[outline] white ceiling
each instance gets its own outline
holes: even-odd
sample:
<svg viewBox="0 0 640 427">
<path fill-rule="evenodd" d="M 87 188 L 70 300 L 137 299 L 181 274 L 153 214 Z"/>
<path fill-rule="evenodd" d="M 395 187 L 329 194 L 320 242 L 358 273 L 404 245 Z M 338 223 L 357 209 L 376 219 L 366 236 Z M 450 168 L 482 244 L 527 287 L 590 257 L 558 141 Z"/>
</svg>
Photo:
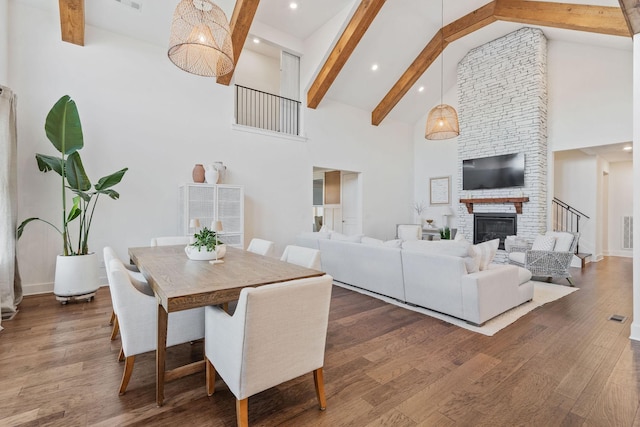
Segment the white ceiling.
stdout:
<svg viewBox="0 0 640 427">
<path fill-rule="evenodd" d="M 441 26 L 441 0 L 397 0 L 387 1 L 325 97 L 372 112 L 400 76 Z M 173 12 L 179 0 L 86 0 L 86 24 L 166 47 Z M 438 59 L 390 113 L 388 117 L 408 123 L 415 123 L 434 105 L 440 101 L 440 65 L 444 68 L 444 93 L 455 85 L 456 65 L 469 50 L 524 26 L 516 23 L 496 22 L 449 45 L 444 53 L 444 65 Z M 261 0 L 256 15 L 255 20 L 302 40 L 308 37 L 335 15 L 346 8 L 353 11 L 359 0 L 297 0 L 298 8 L 292 11 L 288 6 L 291 0 Z M 588 44 L 618 49 L 632 50 L 632 38 L 609 36 L 549 28 L 541 28 L 549 39 Z M 490 0 L 465 0 L 445 3 L 444 15 L 445 25 L 486 4 Z M 15 0 L 58 13 L 58 0 Z M 563 0 L 564 2 L 619 7 L 618 0 Z M 236 0 L 215 0 L 230 18 Z M 140 11 L 123 4 L 132 1 L 141 4 Z M 380 68 L 373 73 L 370 68 L 376 62 Z M 422 93 L 416 90 L 421 86 L 426 87 Z"/>
</svg>

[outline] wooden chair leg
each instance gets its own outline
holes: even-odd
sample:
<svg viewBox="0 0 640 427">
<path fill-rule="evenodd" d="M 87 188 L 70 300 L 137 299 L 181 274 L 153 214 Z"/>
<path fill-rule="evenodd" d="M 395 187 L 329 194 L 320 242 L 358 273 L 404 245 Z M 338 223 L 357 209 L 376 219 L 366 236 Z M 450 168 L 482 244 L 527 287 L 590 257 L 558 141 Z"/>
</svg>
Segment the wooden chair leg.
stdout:
<svg viewBox="0 0 640 427">
<path fill-rule="evenodd" d="M 111 316 L 110 318 L 109 325 L 113 325 L 115 318 L 116 318 L 115 311 L 112 310 Z"/>
<path fill-rule="evenodd" d="M 135 356 L 128 356 L 125 360 L 125 365 L 122 379 L 120 387 L 119 394 L 122 395 L 125 393 L 126 389 L 132 373 L 135 359 Z"/>
<path fill-rule="evenodd" d="M 237 424 L 238 427 L 248 427 L 248 398 L 240 400 L 236 400 L 236 404 Z"/>
<path fill-rule="evenodd" d="M 206 381 L 207 395 L 210 396 L 214 394 L 215 390 L 215 379 L 216 373 L 215 368 L 205 355 L 206 369 Z"/>
<path fill-rule="evenodd" d="M 111 337 L 110 336 L 111 341 L 115 340 L 119 332 L 119 324 L 117 316 L 116 316 L 113 323 L 113 327 Z"/>
<path fill-rule="evenodd" d="M 574 285 L 571 279 L 571 278 L 568 277 L 566 278 L 572 288 Z"/>
<path fill-rule="evenodd" d="M 119 352 L 118 358 L 118 362 L 121 362 L 125 360 L 125 358 L 122 346 Z"/>
<path fill-rule="evenodd" d="M 315 387 L 319 405 L 320 410 L 324 411 L 326 408 L 326 400 L 324 387 L 323 372 L 323 368 L 319 368 L 313 371 Z"/>
</svg>

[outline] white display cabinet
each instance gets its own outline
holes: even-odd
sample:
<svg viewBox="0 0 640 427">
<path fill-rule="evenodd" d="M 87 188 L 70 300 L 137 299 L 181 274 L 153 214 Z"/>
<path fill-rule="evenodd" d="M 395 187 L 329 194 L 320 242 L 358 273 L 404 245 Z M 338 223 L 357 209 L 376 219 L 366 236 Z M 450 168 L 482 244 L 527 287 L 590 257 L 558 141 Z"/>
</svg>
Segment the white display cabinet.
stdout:
<svg viewBox="0 0 640 427">
<path fill-rule="evenodd" d="M 219 234 L 221 240 L 230 246 L 244 249 L 244 186 L 220 184 L 186 184 L 180 187 L 180 203 L 181 209 L 179 218 L 180 230 L 184 235 L 193 235 L 196 230 L 189 227 L 191 219 L 198 219 L 202 227 L 210 228 L 213 221 L 221 221 L 223 229 Z"/>
</svg>

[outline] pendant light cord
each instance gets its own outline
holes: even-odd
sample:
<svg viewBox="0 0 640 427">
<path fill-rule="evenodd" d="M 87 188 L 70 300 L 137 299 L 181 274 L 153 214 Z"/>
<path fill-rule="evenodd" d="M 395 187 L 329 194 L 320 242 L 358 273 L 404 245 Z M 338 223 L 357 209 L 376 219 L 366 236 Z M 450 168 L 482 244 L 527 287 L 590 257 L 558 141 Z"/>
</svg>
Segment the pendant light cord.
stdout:
<svg viewBox="0 0 640 427">
<path fill-rule="evenodd" d="M 441 32 L 440 30 L 441 36 L 441 106 L 443 103 L 443 86 L 444 66 L 444 33 L 443 29 L 444 21 L 444 15 L 443 11 L 444 7 L 444 0 L 442 0 L 441 5 Z"/>
</svg>

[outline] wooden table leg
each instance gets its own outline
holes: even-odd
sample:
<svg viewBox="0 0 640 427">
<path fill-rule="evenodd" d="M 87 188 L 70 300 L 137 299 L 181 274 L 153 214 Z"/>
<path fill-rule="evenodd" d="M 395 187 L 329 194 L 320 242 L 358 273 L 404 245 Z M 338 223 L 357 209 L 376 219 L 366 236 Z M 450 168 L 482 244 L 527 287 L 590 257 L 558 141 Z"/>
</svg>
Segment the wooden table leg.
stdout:
<svg viewBox="0 0 640 427">
<path fill-rule="evenodd" d="M 162 305 L 158 303 L 158 321 L 157 340 L 156 363 L 156 396 L 157 406 L 163 406 L 165 374 L 166 343 L 167 339 L 168 313 Z"/>
</svg>

